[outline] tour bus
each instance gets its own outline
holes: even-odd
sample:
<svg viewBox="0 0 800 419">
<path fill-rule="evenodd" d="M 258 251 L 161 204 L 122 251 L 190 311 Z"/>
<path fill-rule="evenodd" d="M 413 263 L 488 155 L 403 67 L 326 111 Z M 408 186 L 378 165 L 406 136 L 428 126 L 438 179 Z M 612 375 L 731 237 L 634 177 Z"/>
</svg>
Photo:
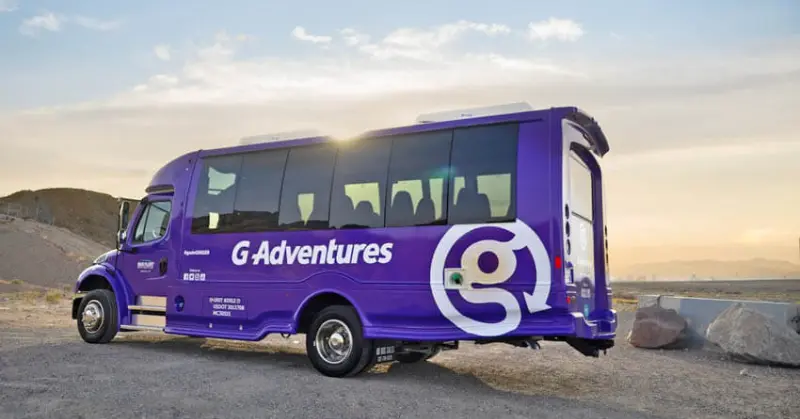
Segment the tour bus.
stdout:
<svg viewBox="0 0 800 419">
<path fill-rule="evenodd" d="M 407 126 L 375 130 L 348 140 L 318 135 L 255 137 L 229 147 L 194 151 L 172 160 L 156 172 L 134 211 L 126 200 L 121 203 L 116 249 L 99 256 L 77 279 L 72 311 L 81 338 L 88 343 L 108 343 L 118 332 L 150 331 L 183 336 L 258 341 L 270 334 L 305 334 L 306 353 L 317 372 L 331 377 L 354 376 L 380 363 L 424 361 L 463 342 L 478 344 L 501 343 L 537 350 L 541 341 L 563 341 L 584 355 L 595 357 L 613 346 L 618 316 L 612 307 L 601 159 L 610 149 L 603 131 L 592 117 L 574 106 L 535 110 L 524 103 L 426 114 Z"/>
</svg>

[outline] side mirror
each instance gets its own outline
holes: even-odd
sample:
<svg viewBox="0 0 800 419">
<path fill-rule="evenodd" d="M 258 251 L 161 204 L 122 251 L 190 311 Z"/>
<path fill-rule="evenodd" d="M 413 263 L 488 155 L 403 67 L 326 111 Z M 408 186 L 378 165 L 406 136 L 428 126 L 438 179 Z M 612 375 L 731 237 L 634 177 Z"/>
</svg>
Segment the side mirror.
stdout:
<svg viewBox="0 0 800 419">
<path fill-rule="evenodd" d="M 121 244 L 125 239 L 125 232 L 127 228 L 129 222 L 130 212 L 130 203 L 123 200 L 120 205 L 119 215 L 118 220 L 118 227 L 116 237 L 116 246 L 119 251 Z"/>
</svg>

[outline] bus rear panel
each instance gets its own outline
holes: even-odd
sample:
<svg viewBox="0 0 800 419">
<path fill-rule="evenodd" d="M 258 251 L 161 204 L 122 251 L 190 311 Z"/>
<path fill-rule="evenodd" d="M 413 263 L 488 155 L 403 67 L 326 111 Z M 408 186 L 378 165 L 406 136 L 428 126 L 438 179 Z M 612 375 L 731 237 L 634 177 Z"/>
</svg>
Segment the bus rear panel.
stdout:
<svg viewBox="0 0 800 419">
<path fill-rule="evenodd" d="M 118 330 L 155 330 L 173 334 L 257 341 L 272 333 L 306 333 L 306 348 L 313 365 L 326 376 L 352 376 L 379 362 L 419 362 L 444 349 L 457 349 L 459 341 L 500 342 L 536 348 L 541 340 L 564 341 L 589 357 L 612 346 L 616 324 L 608 283 L 602 179 L 599 161 L 609 147 L 597 123 L 576 108 L 558 108 L 422 124 L 371 132 L 355 140 L 337 141 L 322 137 L 248 145 L 189 153 L 170 162 L 154 176 L 147 195 L 129 218 L 123 209 L 119 247 L 101 257 L 78 278 L 73 313 L 85 341 L 108 342 Z"/>
</svg>

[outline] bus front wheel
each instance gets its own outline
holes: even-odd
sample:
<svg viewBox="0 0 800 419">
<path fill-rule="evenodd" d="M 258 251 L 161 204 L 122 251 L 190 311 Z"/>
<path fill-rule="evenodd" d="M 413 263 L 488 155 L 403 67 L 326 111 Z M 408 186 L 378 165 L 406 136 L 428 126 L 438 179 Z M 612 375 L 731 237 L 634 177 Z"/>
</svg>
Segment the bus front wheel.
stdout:
<svg viewBox="0 0 800 419">
<path fill-rule="evenodd" d="M 92 343 L 109 343 L 115 336 L 118 329 L 118 317 L 116 299 L 114 293 L 109 290 L 103 289 L 96 289 L 87 293 L 82 299 L 77 312 L 77 325 L 80 336 L 85 342 Z"/>
<path fill-rule="evenodd" d="M 370 362 L 373 355 L 373 340 L 363 338 L 362 325 L 357 313 L 352 306 L 337 305 L 328 307 L 320 311 L 314 318 L 308 330 L 306 337 L 306 346 L 307 354 L 313 366 L 322 374 L 331 377 L 345 377 L 360 374 Z"/>
</svg>

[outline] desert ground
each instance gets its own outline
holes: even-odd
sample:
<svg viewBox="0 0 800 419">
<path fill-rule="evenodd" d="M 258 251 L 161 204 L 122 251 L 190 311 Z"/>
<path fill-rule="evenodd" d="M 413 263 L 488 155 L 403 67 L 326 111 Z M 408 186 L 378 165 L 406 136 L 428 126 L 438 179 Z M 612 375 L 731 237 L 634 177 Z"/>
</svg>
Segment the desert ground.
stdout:
<svg viewBox="0 0 800 419">
<path fill-rule="evenodd" d="M 612 283 L 612 289 L 615 296 L 619 299 L 632 299 L 642 294 L 678 295 L 690 297 L 770 301 L 791 302 L 800 303 L 800 279 L 782 279 L 778 280 L 762 280 L 698 281 L 618 282 Z"/>
<path fill-rule="evenodd" d="M 257 343 L 186 338 L 138 332 L 121 334 L 109 345 L 90 345 L 82 342 L 69 315 L 68 292 L 52 290 L 29 290 L 0 296 L 0 418 L 33 417 L 312 417 L 520 417 L 585 418 L 794 418 L 800 416 L 800 370 L 739 364 L 711 350 L 671 351 L 635 349 L 624 341 L 633 321 L 633 306 L 624 301 L 617 305 L 621 311 L 617 345 L 598 359 L 586 358 L 562 343 L 545 343 L 538 352 L 499 344 L 477 346 L 464 342 L 459 350 L 446 352 L 420 365 L 379 365 L 365 375 L 349 379 L 330 379 L 317 374 L 305 357 L 304 336 L 271 337 Z"/>
</svg>

